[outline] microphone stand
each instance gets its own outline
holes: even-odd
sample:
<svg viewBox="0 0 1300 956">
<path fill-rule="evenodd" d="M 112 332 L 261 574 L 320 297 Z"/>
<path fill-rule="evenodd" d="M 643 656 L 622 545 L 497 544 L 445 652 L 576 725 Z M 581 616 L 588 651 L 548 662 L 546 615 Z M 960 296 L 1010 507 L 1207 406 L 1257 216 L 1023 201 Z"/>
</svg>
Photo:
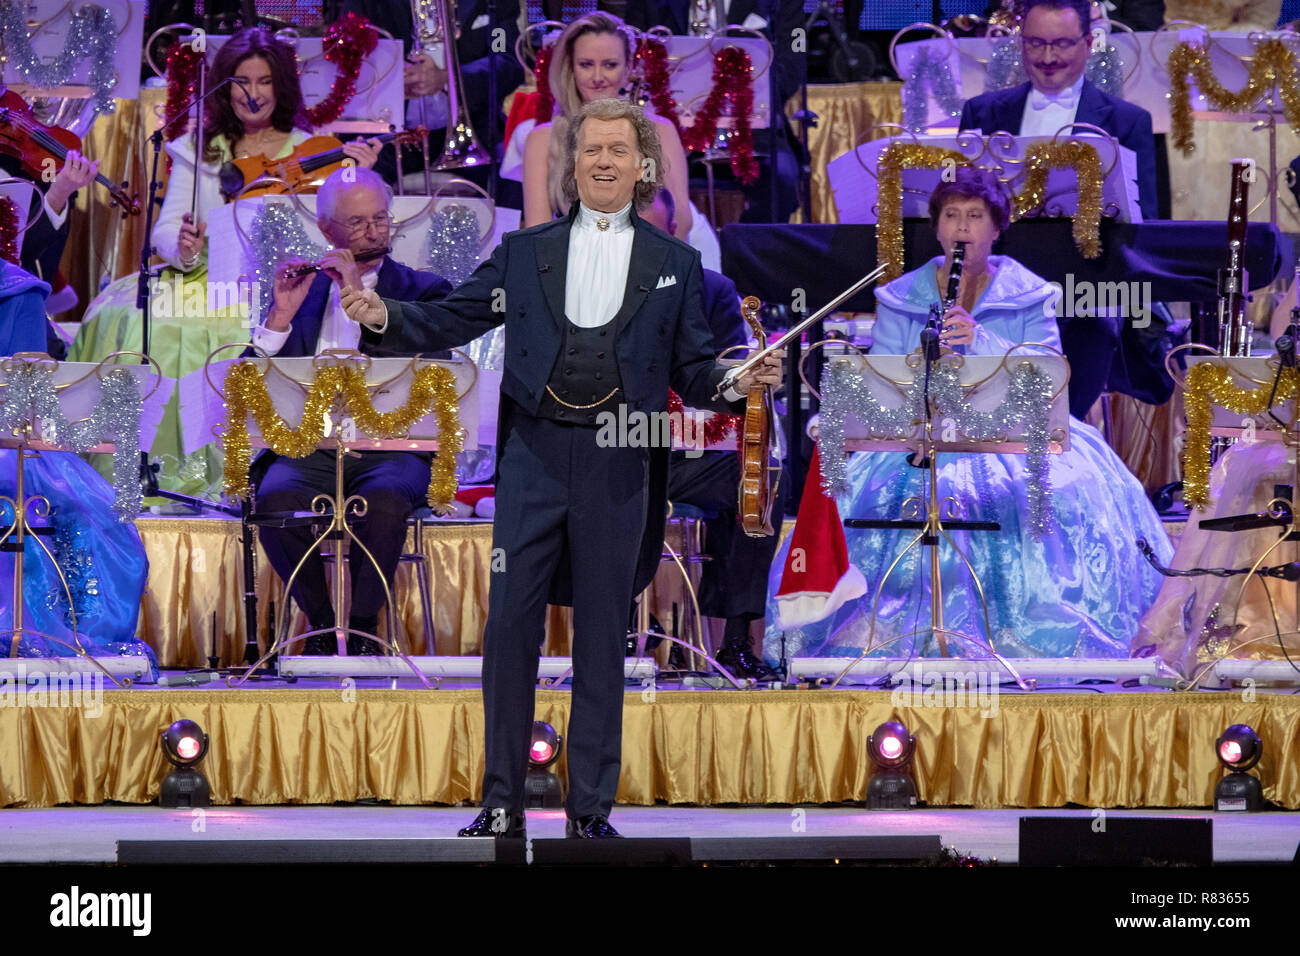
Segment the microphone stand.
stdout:
<svg viewBox="0 0 1300 956">
<path fill-rule="evenodd" d="M 488 70 L 488 120 L 487 135 L 489 158 L 489 173 L 488 192 L 494 206 L 497 200 L 499 184 L 499 169 L 501 160 L 498 156 L 498 145 L 501 149 L 503 158 L 505 143 L 497 144 L 497 130 L 500 107 L 498 100 L 498 85 L 496 69 L 492 68 Z M 490 31 L 498 27 L 498 15 L 497 0 L 488 0 L 487 7 Z M 489 56 L 496 56 L 489 48 Z"/>
<path fill-rule="evenodd" d="M 142 349 L 145 364 L 149 362 L 152 317 L 151 304 L 151 280 L 156 277 L 150 263 L 153 254 L 152 233 L 155 223 L 155 211 L 162 204 L 158 194 L 160 186 L 158 173 L 160 156 L 166 131 L 183 117 L 187 117 L 190 109 L 200 104 L 223 87 L 230 84 L 240 85 L 232 76 L 192 100 L 169 122 L 162 125 L 149 137 L 153 150 L 144 236 L 138 273 L 136 304 L 142 315 Z M 149 462 L 148 450 L 141 449 L 140 480 L 144 495 L 148 497 L 161 497 L 185 504 L 197 511 L 212 510 L 231 515 L 240 515 L 240 509 L 202 499 L 158 488 L 157 477 L 158 464 Z M 202 146 L 196 139 L 195 160 L 195 179 L 196 197 Z"/>
</svg>

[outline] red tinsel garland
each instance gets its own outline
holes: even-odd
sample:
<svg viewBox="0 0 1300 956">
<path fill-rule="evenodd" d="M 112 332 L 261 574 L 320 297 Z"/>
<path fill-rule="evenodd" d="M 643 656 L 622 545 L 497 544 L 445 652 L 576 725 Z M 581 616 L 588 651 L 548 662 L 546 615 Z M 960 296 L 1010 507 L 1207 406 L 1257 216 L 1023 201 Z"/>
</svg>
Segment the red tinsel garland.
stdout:
<svg viewBox="0 0 1300 956">
<path fill-rule="evenodd" d="M 164 114 L 164 124 L 171 124 L 197 95 L 200 72 L 205 68 L 205 58 L 203 53 L 195 51 L 189 44 L 174 43 L 166 55 L 166 73 L 167 95 Z M 186 133 L 186 124 L 168 125 L 166 137 L 169 142 Z"/>
<path fill-rule="evenodd" d="M 684 138 L 684 144 L 689 150 L 704 151 L 711 147 L 716 136 L 718 120 L 724 102 L 731 102 L 735 119 L 735 134 L 730 140 L 730 166 L 741 183 L 751 184 L 758 179 L 758 165 L 754 156 L 750 122 L 753 104 L 752 67 L 748 53 L 737 47 L 726 47 L 717 53 L 714 59 L 713 88 Z"/>
<path fill-rule="evenodd" d="M 668 58 L 665 44 L 660 40 L 643 37 L 638 46 L 636 58 L 642 61 L 652 102 L 658 115 L 669 121 L 681 132 L 680 122 L 677 111 L 677 106 L 669 88 Z"/>
<path fill-rule="evenodd" d="M 314 106 L 307 109 L 306 114 L 311 125 L 316 128 L 328 124 L 341 117 L 344 108 L 355 95 L 361 63 L 376 47 L 379 34 L 367 18 L 350 12 L 332 23 L 327 30 L 322 45 L 324 59 L 336 66 L 337 74 L 328 95 Z"/>
<path fill-rule="evenodd" d="M 17 242 L 18 232 L 18 215 L 17 208 L 13 200 L 7 197 L 0 197 L 0 257 L 7 260 L 16 265 L 20 265 L 20 259 Z"/>
<path fill-rule="evenodd" d="M 741 426 L 741 416 L 713 413 L 703 422 L 703 429 L 705 445 L 717 444 L 730 435 L 738 434 Z M 669 419 L 674 441 L 683 442 L 682 421 L 684 405 L 679 395 L 671 389 L 668 396 Z"/>
<path fill-rule="evenodd" d="M 549 86 L 549 63 L 553 47 L 547 45 L 538 52 L 535 61 L 535 73 L 537 85 L 534 117 L 538 125 L 551 122 L 554 104 L 553 94 Z"/>
</svg>

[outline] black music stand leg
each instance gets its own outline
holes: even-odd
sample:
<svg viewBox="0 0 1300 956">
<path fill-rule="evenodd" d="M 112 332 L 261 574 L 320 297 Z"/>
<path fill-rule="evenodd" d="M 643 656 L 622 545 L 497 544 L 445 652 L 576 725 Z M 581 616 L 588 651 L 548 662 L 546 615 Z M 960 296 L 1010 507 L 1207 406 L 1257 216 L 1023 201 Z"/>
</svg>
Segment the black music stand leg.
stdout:
<svg viewBox="0 0 1300 956">
<path fill-rule="evenodd" d="M 252 513 L 251 496 L 241 500 L 241 539 L 243 554 L 244 607 L 245 618 L 246 640 L 244 662 L 250 666 L 256 663 L 260 656 L 257 640 L 257 611 L 255 549 L 253 538 L 253 526 L 250 521 Z"/>
</svg>

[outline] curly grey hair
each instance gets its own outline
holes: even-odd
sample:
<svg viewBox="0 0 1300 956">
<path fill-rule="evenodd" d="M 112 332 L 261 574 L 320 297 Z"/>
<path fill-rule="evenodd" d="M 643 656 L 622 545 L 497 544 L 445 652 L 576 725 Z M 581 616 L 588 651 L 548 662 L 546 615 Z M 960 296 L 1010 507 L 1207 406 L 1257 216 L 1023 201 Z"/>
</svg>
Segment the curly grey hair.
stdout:
<svg viewBox="0 0 1300 956">
<path fill-rule="evenodd" d="M 662 149 L 653 123 L 639 107 L 621 99 L 609 98 L 594 101 L 585 105 L 573 119 L 567 132 L 567 166 L 562 181 L 564 195 L 570 204 L 579 200 L 576 178 L 576 167 L 579 132 L 586 119 L 610 120 L 627 119 L 635 130 L 637 152 L 641 160 L 650 160 L 650 171 L 653 175 L 648 180 L 643 174 L 635 186 L 634 201 L 637 210 L 648 208 L 662 184 L 663 164 Z"/>
</svg>

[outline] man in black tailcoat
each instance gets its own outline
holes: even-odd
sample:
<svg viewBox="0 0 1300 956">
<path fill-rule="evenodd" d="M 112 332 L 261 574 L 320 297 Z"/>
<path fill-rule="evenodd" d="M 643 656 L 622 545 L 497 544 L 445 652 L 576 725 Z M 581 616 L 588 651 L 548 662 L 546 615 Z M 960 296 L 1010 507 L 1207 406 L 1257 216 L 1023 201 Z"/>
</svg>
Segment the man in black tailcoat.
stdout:
<svg viewBox="0 0 1300 956">
<path fill-rule="evenodd" d="M 737 380 L 715 361 L 702 305 L 700 254 L 638 218 L 661 184 L 662 159 L 656 133 L 640 109 L 616 98 L 587 104 L 571 124 L 566 192 L 573 203 L 569 217 L 509 235 L 464 284 L 442 303 L 402 303 L 349 288 L 341 301 L 350 318 L 381 333 L 386 347 L 422 350 L 459 346 L 505 322 L 506 339 L 498 433 L 498 474 L 492 572 L 483 659 L 486 749 L 482 812 L 461 836 L 525 836 L 524 792 L 538 662 L 547 602 L 574 604 L 574 681 L 568 732 L 568 836 L 586 838 L 617 837 L 609 819 L 620 773 L 624 651 L 628 608 L 657 566 L 661 547 L 668 459 L 655 414 L 666 412 L 670 385 L 692 407 L 735 412 L 749 383 L 780 384 L 780 357 L 774 355 Z"/>
</svg>

